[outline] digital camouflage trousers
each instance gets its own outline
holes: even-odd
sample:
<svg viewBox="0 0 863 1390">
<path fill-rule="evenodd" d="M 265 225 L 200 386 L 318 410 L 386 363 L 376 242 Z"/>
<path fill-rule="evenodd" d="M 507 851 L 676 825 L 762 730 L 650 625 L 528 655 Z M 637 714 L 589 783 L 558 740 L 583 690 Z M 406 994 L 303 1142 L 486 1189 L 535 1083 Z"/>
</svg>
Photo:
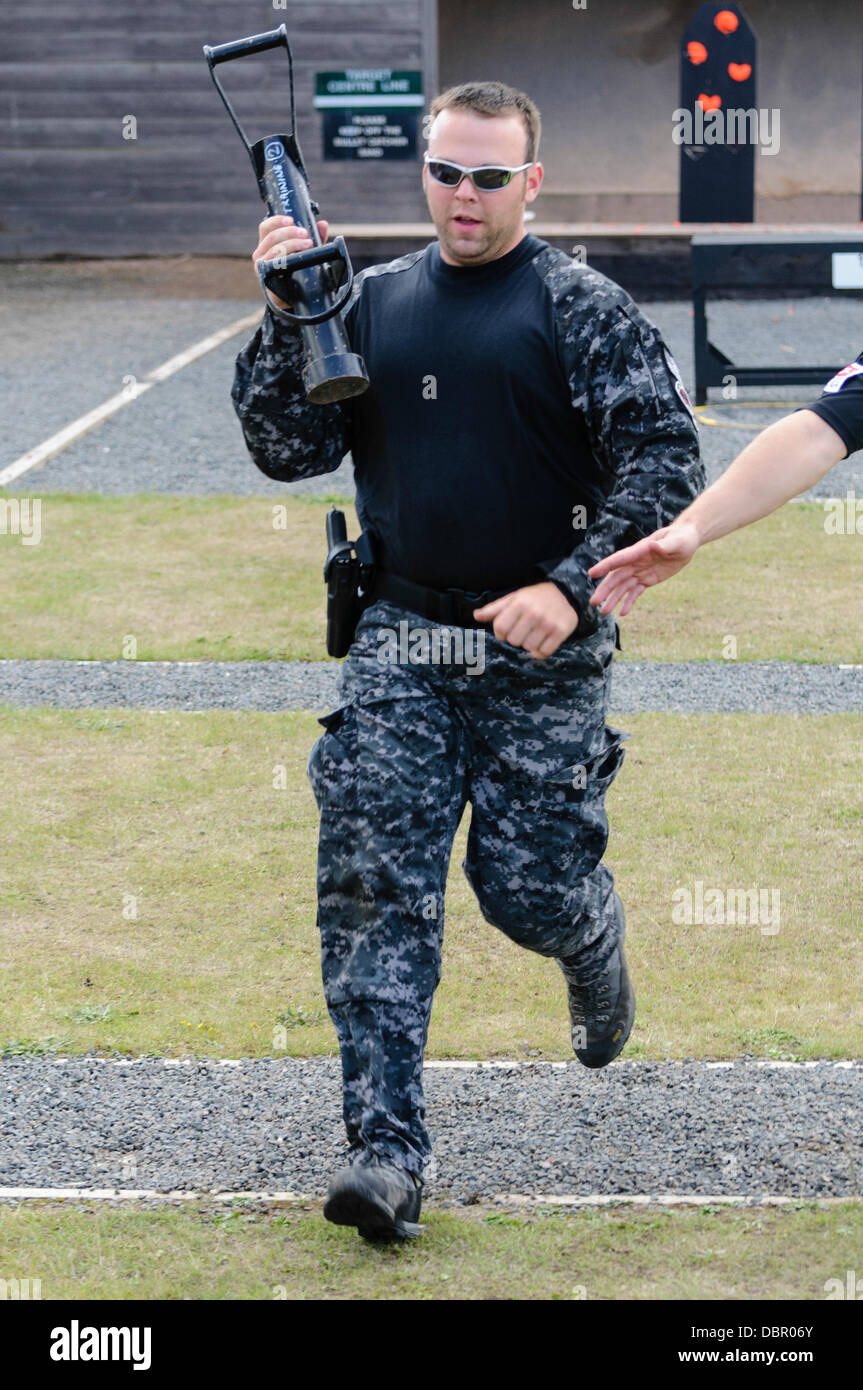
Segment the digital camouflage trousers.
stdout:
<svg viewBox="0 0 863 1390">
<path fill-rule="evenodd" d="M 445 886 L 453 839 L 468 801 L 472 809 L 464 868 L 485 919 L 520 945 L 548 957 L 576 957 L 592 967 L 613 950 L 620 930 L 611 873 L 601 862 L 608 836 L 604 797 L 623 760 L 625 734 L 605 724 L 616 629 L 613 617 L 602 618 L 594 636 L 567 642 L 543 661 L 480 630 L 445 628 L 391 603 L 379 600 L 364 611 L 340 675 L 339 706 L 320 720 L 325 730 L 311 751 L 307 770 L 321 815 L 318 858 L 318 918 L 325 999 L 338 1036 L 343 1074 L 343 1109 L 351 1162 L 370 1152 L 422 1175 L 433 1152 L 425 1124 L 422 1068 L 433 996 L 440 979 Z"/>
</svg>

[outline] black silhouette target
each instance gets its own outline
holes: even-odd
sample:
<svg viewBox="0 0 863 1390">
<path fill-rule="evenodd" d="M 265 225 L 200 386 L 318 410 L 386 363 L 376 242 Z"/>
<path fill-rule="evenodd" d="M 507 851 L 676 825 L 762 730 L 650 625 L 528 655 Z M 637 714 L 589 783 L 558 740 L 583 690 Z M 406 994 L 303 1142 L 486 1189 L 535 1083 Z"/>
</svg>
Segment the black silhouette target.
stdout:
<svg viewBox="0 0 863 1390">
<path fill-rule="evenodd" d="M 678 126 L 694 143 L 681 143 L 679 217 L 682 222 L 752 222 L 754 218 L 754 160 L 759 137 L 764 135 L 756 105 L 756 37 L 738 4 L 703 3 L 683 35 L 681 54 L 680 108 L 690 116 Z M 755 116 L 734 115 L 733 122 L 729 113 L 755 112 Z"/>
</svg>

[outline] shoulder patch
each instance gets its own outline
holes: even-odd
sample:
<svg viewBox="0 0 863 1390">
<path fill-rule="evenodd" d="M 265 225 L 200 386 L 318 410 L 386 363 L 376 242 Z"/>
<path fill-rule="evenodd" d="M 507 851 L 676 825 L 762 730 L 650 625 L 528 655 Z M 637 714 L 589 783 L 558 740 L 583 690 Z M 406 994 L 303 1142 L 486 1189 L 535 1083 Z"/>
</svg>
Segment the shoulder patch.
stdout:
<svg viewBox="0 0 863 1390">
<path fill-rule="evenodd" d="M 666 364 L 675 384 L 675 389 L 678 396 L 697 428 L 698 424 L 693 407 L 687 392 L 678 365 L 670 352 L 663 344 L 662 351 Z"/>
<path fill-rule="evenodd" d="M 863 375 L 863 362 L 856 361 L 843 368 L 827 382 L 823 389 L 825 393 L 838 393 L 847 381 L 857 375 Z"/>
</svg>

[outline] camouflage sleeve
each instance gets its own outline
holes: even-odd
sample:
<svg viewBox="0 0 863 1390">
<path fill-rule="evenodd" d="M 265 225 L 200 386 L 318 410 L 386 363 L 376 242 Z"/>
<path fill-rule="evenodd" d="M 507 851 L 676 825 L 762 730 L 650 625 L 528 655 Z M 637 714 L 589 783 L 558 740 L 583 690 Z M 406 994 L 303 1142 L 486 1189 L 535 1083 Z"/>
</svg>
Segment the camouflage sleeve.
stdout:
<svg viewBox="0 0 863 1390">
<path fill-rule="evenodd" d="M 598 560 L 670 523 L 706 486 L 696 422 L 677 365 L 657 330 L 619 287 L 595 274 L 593 289 L 580 284 L 558 301 L 556 317 L 559 351 L 573 407 L 584 416 L 599 477 L 595 516 L 576 548 L 561 561 L 542 567 L 577 609 L 581 634 L 588 637 L 599 624 L 598 610 L 588 604 L 595 585 L 586 572 Z"/>
<path fill-rule="evenodd" d="M 300 376 L 304 364 L 302 330 L 277 320 L 268 305 L 260 327 L 236 359 L 235 374 L 231 395 L 249 452 L 256 465 L 271 479 L 288 482 L 334 471 L 351 447 L 349 410 L 341 401 L 320 406 L 309 402 Z"/>
</svg>

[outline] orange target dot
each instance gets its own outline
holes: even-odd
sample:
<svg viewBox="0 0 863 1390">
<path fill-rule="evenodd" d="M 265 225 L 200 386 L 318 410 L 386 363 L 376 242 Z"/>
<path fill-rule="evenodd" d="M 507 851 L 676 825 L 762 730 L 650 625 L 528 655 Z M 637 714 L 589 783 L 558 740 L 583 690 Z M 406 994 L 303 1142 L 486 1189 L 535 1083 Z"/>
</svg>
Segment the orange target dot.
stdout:
<svg viewBox="0 0 863 1390">
<path fill-rule="evenodd" d="M 737 30 L 739 23 L 738 17 L 731 10 L 721 10 L 716 15 L 714 19 L 715 26 L 723 34 L 731 34 Z"/>
<path fill-rule="evenodd" d="M 721 107 L 721 97 L 718 95 L 713 96 L 702 93 L 697 98 L 698 103 L 705 111 L 709 111 Z"/>
<path fill-rule="evenodd" d="M 733 81 L 742 82 L 748 79 L 752 72 L 752 67 L 747 63 L 730 63 L 728 66 L 728 72 Z"/>
<path fill-rule="evenodd" d="M 701 43 L 696 41 L 692 41 L 687 44 L 687 52 L 690 62 L 696 65 L 702 64 L 706 61 L 708 54 L 708 49 Z"/>
</svg>

